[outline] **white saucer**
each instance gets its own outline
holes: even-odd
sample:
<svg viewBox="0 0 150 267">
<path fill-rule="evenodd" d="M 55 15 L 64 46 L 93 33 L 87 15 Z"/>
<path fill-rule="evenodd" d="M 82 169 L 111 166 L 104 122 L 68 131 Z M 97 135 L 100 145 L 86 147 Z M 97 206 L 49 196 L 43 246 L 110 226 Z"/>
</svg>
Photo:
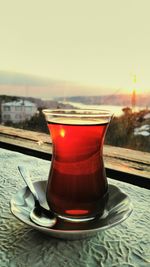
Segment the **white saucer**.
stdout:
<svg viewBox="0 0 150 267">
<path fill-rule="evenodd" d="M 31 221 L 29 215 L 31 210 L 34 206 L 34 200 L 32 195 L 26 186 L 16 193 L 11 200 L 11 211 L 18 219 L 36 229 L 53 237 L 64 239 L 72 240 L 79 239 L 92 236 L 98 232 L 108 229 L 120 223 L 126 219 L 130 215 L 132 211 L 132 205 L 129 197 L 116 186 L 109 184 L 109 190 L 108 188 L 109 193 L 108 200 L 102 217 L 88 222 L 77 223 L 67 222 L 63 220 L 59 219 L 55 226 L 52 228 L 47 228 L 36 225 L 35 223 Z M 36 190 L 37 190 L 41 200 L 44 204 L 45 200 L 46 181 L 39 181 L 34 183 Z"/>
</svg>

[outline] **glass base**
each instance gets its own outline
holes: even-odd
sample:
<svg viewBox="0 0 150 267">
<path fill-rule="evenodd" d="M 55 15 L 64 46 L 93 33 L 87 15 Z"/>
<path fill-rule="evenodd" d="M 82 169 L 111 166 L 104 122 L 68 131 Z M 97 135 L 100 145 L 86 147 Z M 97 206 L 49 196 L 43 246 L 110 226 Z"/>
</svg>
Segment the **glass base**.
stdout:
<svg viewBox="0 0 150 267">
<path fill-rule="evenodd" d="M 61 219 L 69 222 L 71 222 L 75 223 L 73 222 L 77 223 L 90 221 L 95 219 L 95 217 L 91 217 L 87 218 L 89 217 L 81 218 L 77 218 L 67 217 L 56 214 L 55 213 L 56 217 L 57 217 Z"/>
<path fill-rule="evenodd" d="M 57 217 L 63 220 L 74 223 L 86 222 L 94 220 L 100 218 L 105 217 L 105 216 L 104 212 L 105 208 L 108 198 L 108 189 L 107 191 L 103 197 L 100 202 L 101 202 L 99 206 L 99 210 L 94 214 L 90 216 L 90 214 L 86 216 L 73 216 L 69 215 L 67 216 L 61 215 L 55 212 L 54 213 L 56 216 Z"/>
</svg>

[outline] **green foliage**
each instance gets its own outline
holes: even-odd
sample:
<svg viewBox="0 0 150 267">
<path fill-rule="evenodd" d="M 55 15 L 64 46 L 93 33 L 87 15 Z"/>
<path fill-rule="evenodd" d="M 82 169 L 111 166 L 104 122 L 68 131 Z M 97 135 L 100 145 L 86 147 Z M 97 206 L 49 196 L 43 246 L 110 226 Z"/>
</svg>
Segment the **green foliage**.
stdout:
<svg viewBox="0 0 150 267">
<path fill-rule="evenodd" d="M 145 124 L 146 124 L 150 125 L 150 119 L 145 121 L 143 117 L 148 112 L 145 110 L 141 111 L 137 113 L 127 112 L 130 110 L 124 110 L 124 114 L 122 116 L 113 118 L 110 124 L 106 135 L 105 144 L 121 147 L 133 149 L 148 152 L 150 152 L 150 136 L 134 135 L 134 130 L 136 127 L 140 127 Z"/>
<path fill-rule="evenodd" d="M 16 96 L 0 95 L 0 104 L 2 101 L 6 103 L 6 102 L 15 101 L 16 101 L 20 98 Z"/>
<path fill-rule="evenodd" d="M 22 122 L 16 123 L 15 123 L 8 121 L 5 123 L 5 125 L 10 126 L 17 128 L 21 128 L 22 129 L 34 131 L 41 132 L 49 133 L 48 130 L 46 121 L 43 113 L 42 112 L 42 108 L 39 108 L 37 114 L 34 115 L 30 120 L 26 120 Z"/>
<path fill-rule="evenodd" d="M 48 130 L 46 121 L 43 113 L 42 112 L 42 108 L 39 108 L 38 111 L 39 112 L 30 119 L 31 120 L 25 121 L 24 127 L 22 128 L 27 129 L 29 129 L 30 130 L 43 132 L 48 133 Z"/>
</svg>

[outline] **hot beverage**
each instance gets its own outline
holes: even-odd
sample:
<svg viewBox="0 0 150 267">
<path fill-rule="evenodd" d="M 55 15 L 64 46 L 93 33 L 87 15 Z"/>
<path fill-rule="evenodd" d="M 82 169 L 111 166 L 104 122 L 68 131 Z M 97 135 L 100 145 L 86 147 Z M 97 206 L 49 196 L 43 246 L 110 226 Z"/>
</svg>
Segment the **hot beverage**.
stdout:
<svg viewBox="0 0 150 267">
<path fill-rule="evenodd" d="M 48 119 L 48 127 L 51 135 L 53 146 L 52 164 L 51 167 L 47 187 L 47 201 L 52 211 L 59 216 L 74 220 L 83 220 L 95 218 L 96 215 L 101 215 L 103 211 L 107 194 L 107 190 L 108 188 L 103 161 L 103 146 L 104 138 L 110 117 L 101 116 L 96 119 L 91 117 L 80 117 L 76 116 L 65 117 L 65 113 L 62 117 L 58 112 L 57 116 L 54 116 Z"/>
</svg>

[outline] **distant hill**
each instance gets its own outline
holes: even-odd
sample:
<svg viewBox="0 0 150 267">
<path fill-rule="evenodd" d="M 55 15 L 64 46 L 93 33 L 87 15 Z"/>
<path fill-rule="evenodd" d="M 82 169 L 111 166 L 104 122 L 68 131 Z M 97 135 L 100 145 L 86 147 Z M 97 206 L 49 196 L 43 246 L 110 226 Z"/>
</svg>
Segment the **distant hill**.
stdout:
<svg viewBox="0 0 150 267">
<path fill-rule="evenodd" d="M 47 78 L 43 78 L 36 76 L 25 74 L 12 72 L 0 71 L 0 95 L 9 95 L 29 97 L 36 97 L 40 98 L 49 99 L 59 96 L 64 97 L 74 95 L 83 94 L 84 94 L 86 88 L 77 84 L 65 81 L 51 79 Z"/>
<path fill-rule="evenodd" d="M 108 88 L 97 87 L 87 86 L 81 85 L 75 82 L 71 82 L 63 80 L 58 80 L 47 78 L 42 78 L 38 76 L 31 75 L 14 72 L 0 71 L 0 94 L 14 95 L 19 96 L 44 98 L 47 99 L 57 97 L 61 97 L 65 98 L 69 96 L 87 95 L 91 95 L 91 94 L 94 90 L 95 94 L 96 94 L 100 95 L 108 92 L 111 90 Z"/>
<path fill-rule="evenodd" d="M 127 106 L 131 106 L 131 95 L 127 94 L 117 94 L 111 95 L 111 94 L 109 95 L 104 95 L 98 96 L 100 95 L 92 96 L 76 96 L 68 97 L 67 96 L 66 101 L 71 102 L 81 103 L 91 105 L 110 105 Z M 137 95 L 136 98 L 137 103 L 136 104 L 137 106 L 150 107 L 150 94 L 145 94 L 141 95 Z M 56 99 L 60 101 L 64 99 L 60 97 Z"/>
<path fill-rule="evenodd" d="M 66 81 L 50 79 L 51 78 L 42 78 L 38 76 L 31 75 L 14 72 L 0 71 L 0 95 L 18 96 L 25 97 L 38 98 L 47 100 L 51 99 L 62 100 L 85 103 L 86 104 L 93 104 L 115 105 L 126 106 L 131 104 L 131 95 L 121 93 L 121 89 L 117 90 L 114 88 L 95 87 L 89 86 L 85 86 L 75 83 Z M 137 105 L 146 107 L 150 107 L 150 92 L 149 94 L 137 95 Z"/>
</svg>

